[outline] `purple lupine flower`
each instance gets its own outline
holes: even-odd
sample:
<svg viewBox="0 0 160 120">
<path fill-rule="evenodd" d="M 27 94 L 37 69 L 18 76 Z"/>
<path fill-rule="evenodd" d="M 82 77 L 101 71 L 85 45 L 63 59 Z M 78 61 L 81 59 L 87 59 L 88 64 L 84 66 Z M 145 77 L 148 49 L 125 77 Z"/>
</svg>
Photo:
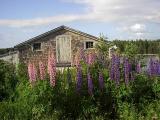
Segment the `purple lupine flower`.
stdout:
<svg viewBox="0 0 160 120">
<path fill-rule="evenodd" d="M 110 79 L 113 80 L 114 80 L 114 68 L 115 60 L 115 56 L 116 55 L 112 54 L 111 62 L 110 75 Z"/>
<path fill-rule="evenodd" d="M 124 73 L 125 81 L 126 85 L 128 85 L 129 79 L 129 72 L 130 74 L 129 67 L 129 61 L 126 57 L 124 60 Z"/>
<path fill-rule="evenodd" d="M 78 94 L 80 92 L 82 85 L 82 69 L 80 65 L 77 67 L 77 76 L 76 80 L 77 79 L 76 87 Z"/>
<path fill-rule="evenodd" d="M 115 80 L 116 84 L 119 85 L 120 79 L 120 57 L 118 56 L 114 56 L 116 55 L 112 54 L 111 63 L 110 74 L 110 78 L 111 80 Z"/>
<path fill-rule="evenodd" d="M 104 80 L 102 72 L 99 72 L 99 86 L 102 91 L 104 87 Z"/>
<path fill-rule="evenodd" d="M 154 61 L 151 57 L 148 65 L 148 75 L 153 76 L 154 74 Z"/>
<path fill-rule="evenodd" d="M 138 75 L 141 71 L 141 66 L 140 62 L 136 64 L 136 73 L 138 73 Z"/>
<path fill-rule="evenodd" d="M 114 71 L 115 73 L 114 74 L 114 78 L 116 82 L 117 85 L 119 85 L 120 79 L 120 60 L 119 56 L 116 56 L 115 59 Z"/>
<path fill-rule="evenodd" d="M 158 75 L 159 63 L 157 59 L 154 63 L 154 74 L 157 75 Z"/>
<path fill-rule="evenodd" d="M 93 95 L 93 84 L 90 72 L 89 71 L 87 76 L 88 82 L 88 93 L 91 95 Z"/>
<path fill-rule="evenodd" d="M 132 65 L 133 64 L 129 63 L 129 74 L 132 70 Z"/>
<path fill-rule="evenodd" d="M 158 75 L 160 75 L 160 63 L 158 63 Z"/>
</svg>

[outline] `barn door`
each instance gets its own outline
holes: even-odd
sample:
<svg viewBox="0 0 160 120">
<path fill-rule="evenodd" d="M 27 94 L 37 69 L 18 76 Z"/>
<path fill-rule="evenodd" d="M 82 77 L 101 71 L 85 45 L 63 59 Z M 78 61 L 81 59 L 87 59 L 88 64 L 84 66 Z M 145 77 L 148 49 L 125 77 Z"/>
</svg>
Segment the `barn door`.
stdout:
<svg viewBox="0 0 160 120">
<path fill-rule="evenodd" d="M 57 36 L 56 41 L 56 54 L 57 62 L 60 63 L 70 63 L 71 61 L 71 37 L 67 35 L 60 35 L 62 36 Z"/>
</svg>

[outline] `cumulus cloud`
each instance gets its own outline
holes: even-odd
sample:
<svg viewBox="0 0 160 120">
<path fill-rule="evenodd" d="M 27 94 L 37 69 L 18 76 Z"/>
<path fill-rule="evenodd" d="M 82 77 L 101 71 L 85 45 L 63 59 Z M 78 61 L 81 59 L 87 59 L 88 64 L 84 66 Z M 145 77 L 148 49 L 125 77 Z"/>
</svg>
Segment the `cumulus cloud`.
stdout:
<svg viewBox="0 0 160 120">
<path fill-rule="evenodd" d="M 122 0 L 73 0 L 63 0 L 61 1 L 70 2 L 76 4 L 85 4 L 85 6 L 84 10 L 86 10 L 86 12 L 82 14 L 70 14 L 54 16 L 46 18 L 36 18 L 24 20 L 20 20 L 18 19 L 16 20 L 0 19 L 0 25 L 10 26 L 15 27 L 34 26 L 43 25 L 53 23 L 62 23 L 66 22 L 79 21 L 79 20 L 84 21 L 90 20 L 94 21 L 107 22 L 128 23 L 151 22 L 155 22 L 160 23 L 160 0 Z"/>
<path fill-rule="evenodd" d="M 150 33 L 147 29 L 146 25 L 141 23 L 142 24 L 138 23 L 136 23 L 131 25 L 121 27 L 117 27 L 116 30 L 121 33 L 124 33 L 129 34 L 130 37 L 128 38 L 131 39 L 135 38 L 140 39 L 141 37 L 141 39 L 145 38 L 146 35 L 144 35 Z"/>
<path fill-rule="evenodd" d="M 146 26 L 143 24 L 139 24 L 137 23 L 131 26 L 130 27 L 131 31 L 136 32 L 136 33 L 141 32 L 141 33 L 146 31 Z"/>
<path fill-rule="evenodd" d="M 135 23 L 135 24 L 121 27 L 117 27 L 117 29 L 116 30 L 120 32 L 126 32 L 139 33 L 143 33 L 148 32 L 145 24 Z"/>
</svg>

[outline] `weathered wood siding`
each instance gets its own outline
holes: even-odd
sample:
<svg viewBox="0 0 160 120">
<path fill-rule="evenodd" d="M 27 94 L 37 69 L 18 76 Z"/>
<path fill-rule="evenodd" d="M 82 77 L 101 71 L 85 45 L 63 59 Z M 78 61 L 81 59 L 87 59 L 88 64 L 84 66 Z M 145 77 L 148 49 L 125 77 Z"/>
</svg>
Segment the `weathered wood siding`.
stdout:
<svg viewBox="0 0 160 120">
<path fill-rule="evenodd" d="M 32 43 L 28 44 L 26 44 L 26 46 L 19 47 L 19 54 L 20 62 L 28 63 L 29 61 L 37 63 L 41 60 L 41 61 L 46 62 L 47 62 L 48 56 L 48 52 L 49 50 L 53 51 L 56 57 L 58 56 L 58 58 L 56 58 L 58 63 L 57 66 L 63 66 L 67 65 L 72 64 L 75 57 L 75 55 L 77 51 L 80 47 L 84 47 L 84 43 L 85 41 L 89 41 L 91 40 L 96 42 L 96 41 L 91 39 L 91 38 L 65 30 L 61 30 L 61 31 L 56 32 L 41 38 L 37 40 Z M 36 42 L 41 42 L 41 51 L 32 51 L 32 44 Z M 60 36 L 68 36 L 68 38 L 67 40 L 63 40 L 63 39 L 59 41 L 58 39 L 62 37 Z M 56 40 L 57 42 L 57 48 L 56 45 Z M 57 49 L 58 51 L 55 50 Z M 71 40 L 68 40 L 69 39 Z M 63 56 L 60 56 L 61 55 Z"/>
<path fill-rule="evenodd" d="M 71 36 L 69 35 L 60 35 L 62 36 L 57 36 L 56 39 L 56 53 L 57 63 L 71 63 Z"/>
</svg>

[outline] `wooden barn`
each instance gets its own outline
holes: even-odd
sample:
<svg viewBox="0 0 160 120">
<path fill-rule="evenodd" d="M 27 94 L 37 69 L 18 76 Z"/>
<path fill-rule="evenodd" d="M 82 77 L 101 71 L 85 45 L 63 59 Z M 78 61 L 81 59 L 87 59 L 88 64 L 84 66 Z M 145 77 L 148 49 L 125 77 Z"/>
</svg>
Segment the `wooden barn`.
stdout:
<svg viewBox="0 0 160 120">
<path fill-rule="evenodd" d="M 61 67 L 72 66 L 73 64 L 74 59 L 78 49 L 80 48 L 84 48 L 85 51 L 91 50 L 94 51 L 94 48 L 95 44 L 100 40 L 96 37 L 83 32 L 70 28 L 66 26 L 61 26 L 35 37 L 28 40 L 19 44 L 14 47 L 17 52 L 16 54 L 18 55 L 19 62 L 28 63 L 29 61 L 34 62 L 42 61 L 47 62 L 48 56 L 48 52 L 51 51 L 55 53 L 57 63 L 57 67 Z"/>
</svg>

